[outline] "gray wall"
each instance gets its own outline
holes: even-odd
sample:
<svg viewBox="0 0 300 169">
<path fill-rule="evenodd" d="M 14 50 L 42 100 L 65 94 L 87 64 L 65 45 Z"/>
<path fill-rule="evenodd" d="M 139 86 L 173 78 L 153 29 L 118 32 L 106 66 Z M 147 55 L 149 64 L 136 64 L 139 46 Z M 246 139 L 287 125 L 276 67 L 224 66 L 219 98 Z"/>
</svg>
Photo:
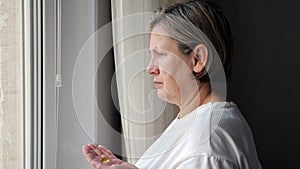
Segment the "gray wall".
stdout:
<svg viewBox="0 0 300 169">
<path fill-rule="evenodd" d="M 300 140 L 299 136 L 300 130 L 299 123 L 300 113 L 299 115 L 300 106 L 299 101 L 300 87 L 299 83 L 300 61 L 300 12 L 300 1 L 294 0 L 289 1 L 269 0 L 258 0 L 246 1 L 234 0 L 220 1 L 218 2 L 224 9 L 231 23 L 235 41 L 235 52 L 233 64 L 233 73 L 229 83 L 229 97 L 237 103 L 251 126 L 261 161 L 265 169 L 297 168 L 298 164 L 298 156 L 300 153 Z"/>
</svg>

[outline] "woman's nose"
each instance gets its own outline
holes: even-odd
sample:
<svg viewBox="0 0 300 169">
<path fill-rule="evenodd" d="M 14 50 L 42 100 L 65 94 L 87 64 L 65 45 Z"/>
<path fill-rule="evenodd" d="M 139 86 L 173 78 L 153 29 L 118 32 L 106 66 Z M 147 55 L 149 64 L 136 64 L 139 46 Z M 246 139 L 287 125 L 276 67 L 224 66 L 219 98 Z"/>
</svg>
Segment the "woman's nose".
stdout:
<svg viewBox="0 0 300 169">
<path fill-rule="evenodd" d="M 147 68 L 147 73 L 153 75 L 158 75 L 160 72 L 158 67 L 157 66 L 149 65 Z"/>
<path fill-rule="evenodd" d="M 158 62 L 157 58 L 156 58 L 152 56 L 148 66 L 147 69 L 147 73 L 152 75 L 156 75 L 160 73 L 160 71 L 158 66 Z"/>
</svg>

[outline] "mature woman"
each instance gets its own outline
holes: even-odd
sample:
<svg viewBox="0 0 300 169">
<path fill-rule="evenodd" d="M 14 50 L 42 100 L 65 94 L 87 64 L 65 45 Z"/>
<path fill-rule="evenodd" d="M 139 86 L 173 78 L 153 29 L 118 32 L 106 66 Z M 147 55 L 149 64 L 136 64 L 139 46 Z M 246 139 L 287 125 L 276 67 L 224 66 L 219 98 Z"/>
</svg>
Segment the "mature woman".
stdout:
<svg viewBox="0 0 300 169">
<path fill-rule="evenodd" d="M 208 1 L 200 0 L 172 5 L 157 12 L 150 24 L 151 36 L 150 43 L 151 59 L 147 72 L 154 77 L 153 81 L 158 95 L 161 99 L 179 106 L 180 111 L 177 117 L 157 140 L 148 149 L 135 165 L 119 160 L 108 150 L 102 146 L 97 147 L 91 144 L 83 146 L 83 153 L 94 169 L 115 169 L 119 168 L 126 169 L 159 169 L 180 168 L 191 169 L 195 168 L 246 169 L 258 169 L 260 166 L 251 132 L 245 120 L 234 103 L 226 101 L 226 78 L 230 73 L 230 65 L 232 54 L 232 39 L 229 25 L 220 8 Z"/>
</svg>

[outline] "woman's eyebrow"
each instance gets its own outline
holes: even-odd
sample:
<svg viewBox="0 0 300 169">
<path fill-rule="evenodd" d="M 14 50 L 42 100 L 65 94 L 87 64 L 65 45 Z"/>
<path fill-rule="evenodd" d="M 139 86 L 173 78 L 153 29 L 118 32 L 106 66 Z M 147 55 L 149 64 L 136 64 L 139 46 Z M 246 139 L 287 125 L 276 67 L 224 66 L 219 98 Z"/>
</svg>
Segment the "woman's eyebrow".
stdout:
<svg viewBox="0 0 300 169">
<path fill-rule="evenodd" d="M 150 49 L 148 50 L 152 53 L 158 53 L 156 54 L 162 53 L 166 53 L 166 50 L 160 49 L 156 47 L 152 49 Z"/>
<path fill-rule="evenodd" d="M 153 53 L 156 54 L 160 52 L 158 50 L 156 46 L 155 48 L 151 49 L 149 49 L 149 51 L 152 55 Z"/>
</svg>

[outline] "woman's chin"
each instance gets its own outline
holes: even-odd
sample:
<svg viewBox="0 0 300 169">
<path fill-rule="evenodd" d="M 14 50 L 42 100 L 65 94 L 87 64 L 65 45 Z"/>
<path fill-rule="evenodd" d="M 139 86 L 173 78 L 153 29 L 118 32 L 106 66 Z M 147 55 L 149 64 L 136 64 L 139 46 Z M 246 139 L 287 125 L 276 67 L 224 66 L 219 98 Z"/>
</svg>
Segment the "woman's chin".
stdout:
<svg viewBox="0 0 300 169">
<path fill-rule="evenodd" d="M 160 99 L 163 101 L 165 101 L 172 104 L 176 104 L 176 103 L 171 95 L 166 95 L 163 91 L 157 90 L 157 95 L 159 98 Z"/>
<path fill-rule="evenodd" d="M 159 98 L 160 99 L 164 101 L 167 101 L 168 102 L 167 98 L 164 92 L 158 89 L 157 91 L 157 95 Z"/>
</svg>

